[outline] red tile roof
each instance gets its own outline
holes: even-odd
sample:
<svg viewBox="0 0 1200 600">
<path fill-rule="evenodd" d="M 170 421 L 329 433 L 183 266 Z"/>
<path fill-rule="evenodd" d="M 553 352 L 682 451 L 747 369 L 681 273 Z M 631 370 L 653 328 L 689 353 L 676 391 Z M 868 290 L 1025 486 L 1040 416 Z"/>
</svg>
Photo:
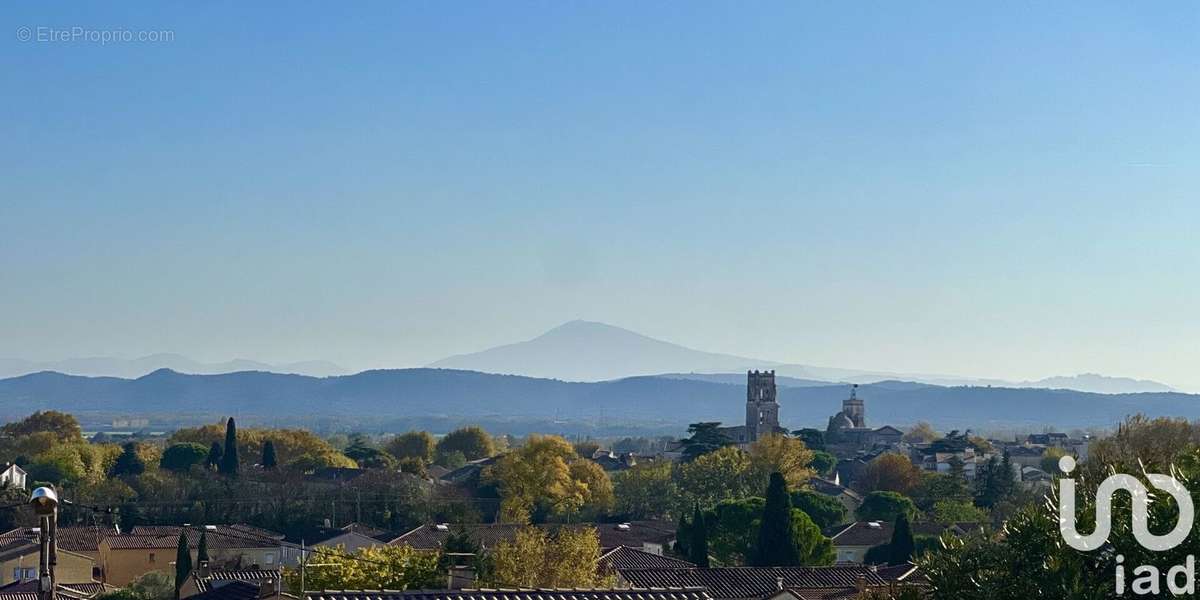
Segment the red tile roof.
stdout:
<svg viewBox="0 0 1200 600">
<path fill-rule="evenodd" d="M 723 599 L 764 598 L 778 591 L 781 583 L 786 588 L 831 588 L 854 587 L 862 580 L 868 585 L 882 585 L 887 582 L 869 567 L 858 565 L 840 565 L 824 567 L 739 567 L 664 569 L 633 569 L 619 570 L 621 577 L 636 587 L 702 587 L 708 589 L 714 598 Z"/>
<path fill-rule="evenodd" d="M 332 591 L 319 591 L 309 592 L 305 600 L 711 600 L 711 596 L 705 590 L 698 588 L 611 589 L 491 589 L 469 590 L 420 590 L 398 591 L 394 590 Z"/>
</svg>

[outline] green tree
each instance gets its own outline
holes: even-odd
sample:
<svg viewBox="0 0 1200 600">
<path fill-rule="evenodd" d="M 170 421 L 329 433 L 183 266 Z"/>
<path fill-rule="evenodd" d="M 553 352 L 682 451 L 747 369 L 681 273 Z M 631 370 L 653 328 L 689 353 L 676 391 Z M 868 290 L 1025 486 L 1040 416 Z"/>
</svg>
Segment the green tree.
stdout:
<svg viewBox="0 0 1200 600">
<path fill-rule="evenodd" d="M 672 475 L 672 466 L 669 460 L 639 463 L 628 469 L 615 473 L 612 478 L 617 512 L 633 519 L 648 519 L 665 518 L 684 512 L 677 509 L 680 494 Z"/>
<path fill-rule="evenodd" d="M 346 456 L 355 461 L 360 468 L 373 469 L 394 470 L 398 468 L 398 461 L 391 455 L 367 444 L 364 440 L 359 439 L 354 441 L 344 452 Z"/>
<path fill-rule="evenodd" d="M 1015 490 L 1014 476 L 1009 461 L 993 456 L 986 462 L 977 466 L 974 495 L 976 505 L 986 508 L 993 508 L 1008 499 Z"/>
<path fill-rule="evenodd" d="M 777 472 L 771 474 L 766 494 L 761 523 L 758 532 L 758 538 L 752 558 L 752 565 L 757 566 L 791 566 L 800 564 L 799 557 L 793 540 L 792 509 L 791 501 L 787 489 L 787 483 L 783 475 Z"/>
<path fill-rule="evenodd" d="M 688 505 L 699 501 L 702 508 L 712 507 L 723 501 L 758 496 L 763 488 L 762 482 L 748 455 L 734 446 L 725 446 L 714 451 L 706 453 L 689 462 L 677 465 L 674 473 L 676 484 Z"/>
<path fill-rule="evenodd" d="M 889 546 L 889 564 L 902 564 L 910 560 L 913 556 L 915 545 L 910 521 L 907 514 L 901 513 L 897 517 L 894 523 L 893 534 Z"/>
<path fill-rule="evenodd" d="M 490 435 L 480 427 L 474 426 L 469 426 L 451 431 L 437 443 L 436 450 L 439 455 L 454 452 L 461 452 L 467 461 L 477 460 L 491 456 L 495 453 L 494 443 Z"/>
<path fill-rule="evenodd" d="M 171 575 L 160 571 L 151 571 L 135 579 L 122 589 L 95 596 L 96 600 L 172 600 L 175 595 L 175 582 Z"/>
<path fill-rule="evenodd" d="M 221 444 L 219 442 L 213 441 L 209 450 L 206 461 L 206 465 L 210 470 L 219 469 L 222 463 L 223 451 Z"/>
<path fill-rule="evenodd" d="M 177 600 L 179 598 L 180 588 L 192 570 L 192 563 L 186 529 L 182 529 L 180 532 L 177 545 L 177 553 L 175 563 L 175 590 L 174 595 Z"/>
<path fill-rule="evenodd" d="M 169 446 L 163 453 L 159 464 L 159 468 L 178 473 L 185 473 L 195 466 L 204 463 L 208 456 L 209 451 L 204 445 L 195 443 L 180 443 Z"/>
<path fill-rule="evenodd" d="M 264 469 L 271 470 L 276 468 L 278 462 L 274 444 L 272 440 L 266 440 L 263 445 L 263 450 L 261 464 Z"/>
<path fill-rule="evenodd" d="M 206 532 L 202 532 L 197 546 L 197 563 L 204 563 L 210 561 L 208 550 L 207 536 Z"/>
<path fill-rule="evenodd" d="M 680 440 L 684 462 L 690 462 L 701 456 L 733 444 L 732 440 L 719 430 L 720 422 L 699 422 L 689 425 L 688 430 L 690 437 Z"/>
<path fill-rule="evenodd" d="M 140 475 L 145 472 L 145 464 L 139 453 L 138 444 L 133 442 L 123 445 L 123 451 L 117 459 L 111 471 L 111 475 L 115 477 L 130 476 Z"/>
<path fill-rule="evenodd" d="M 917 510 L 912 500 L 896 492 L 884 491 L 869 492 L 856 512 L 858 519 L 865 521 L 895 521 L 898 516 L 902 514 L 912 517 L 916 514 Z"/>
<path fill-rule="evenodd" d="M 847 511 L 845 506 L 835 498 L 809 490 L 797 490 L 791 494 L 793 507 L 805 513 L 822 530 L 847 522 Z"/>
<path fill-rule="evenodd" d="M 692 520 L 690 526 L 690 539 L 688 545 L 688 557 L 691 562 L 706 569 L 709 565 L 709 551 L 708 544 L 707 527 L 704 514 L 700 511 L 699 506 L 695 504 Z"/>
<path fill-rule="evenodd" d="M 833 455 L 824 451 L 814 451 L 809 466 L 818 476 L 824 477 L 830 474 L 837 465 L 838 459 Z"/>
<path fill-rule="evenodd" d="M 411 431 L 392 438 L 385 446 L 385 450 L 398 459 L 415 458 L 426 464 L 432 463 L 436 446 L 435 441 L 429 433 L 424 431 Z"/>
<path fill-rule="evenodd" d="M 230 477 L 235 477 L 238 475 L 240 466 L 238 452 L 238 442 L 236 426 L 234 418 L 230 417 L 227 421 L 226 426 L 225 442 L 219 470 L 223 474 Z"/>
<path fill-rule="evenodd" d="M 983 523 L 988 521 L 988 513 L 971 502 L 962 500 L 942 500 L 936 502 L 932 508 L 932 518 L 935 522 L 947 524 L 966 522 L 973 523 Z"/>
<path fill-rule="evenodd" d="M 806 446 L 814 451 L 826 451 L 824 432 L 818 429 L 812 428 L 804 428 L 793 432 L 793 435 L 803 441 Z"/>
</svg>

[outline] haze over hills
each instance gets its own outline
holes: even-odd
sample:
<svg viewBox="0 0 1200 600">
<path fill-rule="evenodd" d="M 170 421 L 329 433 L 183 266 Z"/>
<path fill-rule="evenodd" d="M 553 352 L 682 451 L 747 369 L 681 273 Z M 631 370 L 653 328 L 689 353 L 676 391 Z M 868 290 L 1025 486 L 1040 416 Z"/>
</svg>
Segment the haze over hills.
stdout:
<svg viewBox="0 0 1200 600">
<path fill-rule="evenodd" d="M 217 363 L 200 362 L 179 354 L 161 353 L 133 359 L 106 357 L 89 357 L 73 358 L 56 361 L 32 361 L 16 358 L 0 358 L 0 377 L 11 377 L 44 371 L 87 376 L 102 376 L 128 378 L 137 378 L 163 368 L 183 373 L 214 374 L 247 371 L 267 371 L 279 373 L 292 373 L 319 376 L 342 375 L 349 371 L 331 362 L 318 360 L 279 364 L 270 364 L 247 359 L 238 359 Z"/>
<path fill-rule="evenodd" d="M 750 369 L 774 369 L 777 375 L 811 383 L 830 382 L 870 383 L 889 380 L 903 380 L 947 386 L 996 386 L 1020 388 L 1058 388 L 1099 393 L 1170 392 L 1172 387 L 1158 382 L 1092 374 L 1049 378 L 1037 381 L 1010 381 L 949 375 L 905 373 L 821 367 L 701 351 L 653 338 L 622 328 L 602 323 L 577 320 L 563 324 L 531 340 L 489 348 L 478 352 L 448 357 L 430 364 L 431 368 L 445 368 L 561 379 L 569 381 L 601 381 L 641 375 L 675 374 L 736 375 Z"/>
<path fill-rule="evenodd" d="M 746 369 L 775 369 L 780 386 L 803 387 L 842 383 L 873 383 L 883 381 L 907 381 L 945 386 L 980 386 L 1067 389 L 1106 394 L 1174 391 L 1160 382 L 1092 374 L 1052 377 L 1035 381 L 1014 381 L 933 374 L 906 373 L 809 366 L 696 350 L 611 325 L 586 321 L 571 321 L 530 340 L 451 357 L 434 362 L 431 367 L 584 382 L 607 381 L 631 377 L 658 375 L 671 378 L 737 384 L 743 381 Z M 161 369 L 190 374 L 217 374 L 255 371 L 316 376 L 346 375 L 352 372 L 333 363 L 319 360 L 280 364 L 241 359 L 217 363 L 200 362 L 178 354 L 159 354 L 133 359 L 94 357 L 42 362 L 0 357 L 0 378 L 46 371 L 77 375 L 134 379 Z"/>
<path fill-rule="evenodd" d="M 8 419 L 19 418 L 36 410 L 53 409 L 84 415 L 166 415 L 171 419 L 192 418 L 197 422 L 209 422 L 221 415 L 254 416 L 272 423 L 293 423 L 325 416 L 340 418 L 366 428 L 379 428 L 390 419 L 450 416 L 469 418 L 540 419 L 550 434 L 567 422 L 610 422 L 668 424 L 671 431 L 682 432 L 688 423 L 709 420 L 740 424 L 744 418 L 745 384 L 650 376 L 589 383 L 442 369 L 379 370 L 326 378 L 259 372 L 201 375 L 183 374 L 163 369 L 136 379 L 78 376 L 44 372 L 0 380 L 0 402 Z M 1110 427 L 1132 413 L 1200 418 L 1200 396 L 1175 393 L 1151 393 L 1108 395 L 1062 390 L 938 386 L 907 382 L 888 381 L 860 386 L 858 394 L 866 402 L 868 424 L 908 425 L 924 419 L 941 428 L 1067 427 Z M 792 428 L 808 426 L 824 428 L 828 416 L 838 410 L 848 391 L 846 384 L 779 387 L 782 424 Z"/>
</svg>

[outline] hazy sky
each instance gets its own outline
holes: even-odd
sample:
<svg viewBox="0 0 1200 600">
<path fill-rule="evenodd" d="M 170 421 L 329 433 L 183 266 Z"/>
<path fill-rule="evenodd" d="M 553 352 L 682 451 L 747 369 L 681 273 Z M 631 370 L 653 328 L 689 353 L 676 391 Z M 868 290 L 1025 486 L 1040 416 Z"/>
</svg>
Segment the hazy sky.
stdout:
<svg viewBox="0 0 1200 600">
<path fill-rule="evenodd" d="M 1200 240 L 1200 8 L 1194 3 L 944 3 L 508 2 L 254 3 L 6 3 L 0 26 L 0 355 L 39 359 L 177 351 L 206 361 L 242 357 L 274 361 L 322 358 L 353 367 L 421 365 L 450 354 L 528 338 L 572 318 L 603 321 L 701 349 L 828 366 L 1020 378 L 1093 371 L 1200 387 Z M 100 31 L 171 32 L 174 40 L 155 43 L 44 39 L 76 26 L 93 39 Z"/>
</svg>

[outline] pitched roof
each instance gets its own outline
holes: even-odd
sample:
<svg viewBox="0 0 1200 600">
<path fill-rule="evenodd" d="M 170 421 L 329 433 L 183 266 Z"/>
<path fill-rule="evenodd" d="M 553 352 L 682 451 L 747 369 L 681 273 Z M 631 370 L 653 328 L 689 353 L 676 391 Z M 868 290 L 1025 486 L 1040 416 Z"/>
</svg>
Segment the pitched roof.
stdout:
<svg viewBox="0 0 1200 600">
<path fill-rule="evenodd" d="M 55 591 L 56 597 L 61 597 L 73 600 L 84 600 L 89 599 L 97 595 L 115 589 L 110 586 L 96 582 L 86 582 L 70 584 L 58 584 Z M 0 587 L 0 600 L 39 600 L 38 592 L 39 584 L 38 580 L 28 580 L 26 581 L 13 582 Z"/>
<path fill-rule="evenodd" d="M 622 577 L 632 585 L 638 587 L 702 587 L 707 589 L 715 599 L 763 598 L 779 591 L 780 580 L 786 588 L 828 588 L 855 587 L 862 578 L 867 585 L 881 585 L 887 582 L 868 567 L 860 565 L 837 565 L 825 567 L 737 567 L 666 569 L 627 569 L 619 571 Z"/>
<path fill-rule="evenodd" d="M 190 547 L 196 547 L 202 534 L 206 534 L 207 546 L 212 549 L 247 548 L 272 548 L 279 547 L 283 539 L 283 535 L 248 525 L 235 524 L 210 526 L 204 528 L 187 526 L 136 526 L 127 533 L 110 535 L 105 538 L 107 544 L 113 549 L 143 549 L 176 548 L 181 531 L 185 531 Z"/>
<path fill-rule="evenodd" d="M 513 539 L 517 531 L 526 526 L 518 524 L 444 524 L 440 525 L 423 525 L 404 534 L 391 541 L 392 545 L 408 545 L 417 549 L 438 549 L 453 532 L 465 530 L 474 541 L 485 547 L 493 547 L 499 542 Z M 628 523 L 564 524 L 537 525 L 543 528 L 554 529 L 565 527 L 577 528 L 589 526 L 597 528 L 601 548 L 609 549 L 621 546 L 640 548 L 646 543 L 665 544 L 674 539 L 676 525 L 666 521 L 634 521 Z"/>
<path fill-rule="evenodd" d="M 697 565 L 684 560 L 660 555 L 634 548 L 619 546 L 601 555 L 600 562 L 601 566 L 611 569 L 681 568 L 691 568 Z"/>
<path fill-rule="evenodd" d="M 213 570 L 206 576 L 195 576 L 196 587 L 201 593 L 228 583 L 237 581 L 246 582 L 251 582 L 257 585 L 266 580 L 279 581 L 281 576 L 280 571 L 268 569 L 239 569 L 235 570 Z"/>
<path fill-rule="evenodd" d="M 876 546 L 882 544 L 890 543 L 893 533 L 894 527 L 893 523 L 878 521 L 859 521 L 850 524 L 831 537 L 834 546 Z M 963 533 L 956 525 L 946 525 L 938 523 L 922 522 L 912 523 L 912 530 L 915 535 L 939 536 L 948 530 L 956 535 Z"/>
<path fill-rule="evenodd" d="M 257 600 L 264 596 L 262 586 L 259 582 L 239 581 L 231 581 L 224 585 L 212 587 L 205 591 L 186 597 L 190 600 Z"/>
<path fill-rule="evenodd" d="M 115 534 L 116 529 L 106 526 L 58 526 L 57 531 L 57 542 L 60 549 L 78 552 L 97 552 L 101 540 L 108 535 Z M 11 530 L 0 535 L 0 544 L 9 542 L 15 539 L 23 539 L 35 541 L 38 539 L 38 533 L 36 528 L 24 527 Z"/>
<path fill-rule="evenodd" d="M 333 591 L 315 591 L 307 593 L 305 600 L 712 600 L 712 596 L 703 588 L 691 588 L 615 589 L 575 589 L 563 588 L 541 589 L 490 589 L 468 590 L 420 590 L 398 591 L 393 590 Z"/>
</svg>

